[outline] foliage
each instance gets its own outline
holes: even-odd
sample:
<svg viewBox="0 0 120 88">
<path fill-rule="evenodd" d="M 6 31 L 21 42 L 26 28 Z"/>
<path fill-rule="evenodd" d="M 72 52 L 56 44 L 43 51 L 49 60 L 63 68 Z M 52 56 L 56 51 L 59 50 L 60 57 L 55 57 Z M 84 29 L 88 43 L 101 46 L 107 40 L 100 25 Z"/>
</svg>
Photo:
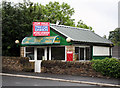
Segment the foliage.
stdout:
<svg viewBox="0 0 120 88">
<path fill-rule="evenodd" d="M 104 58 L 106 59 L 98 60 L 100 59 L 96 60 L 94 60 L 90 61 L 94 64 L 92 64 L 93 69 L 97 71 L 97 72 L 101 72 L 103 75 L 112 77 L 119 78 L 120 76 L 120 61 L 118 59 L 112 58 Z"/>
<path fill-rule="evenodd" d="M 49 2 L 49 4 L 46 4 L 43 9 L 44 11 L 44 13 L 46 20 L 47 21 L 51 23 L 57 24 L 55 23 L 58 22 L 60 23 L 58 24 L 64 25 L 75 26 L 74 19 L 71 19 L 71 17 L 74 13 L 74 9 L 69 6 L 71 5 L 67 5 L 69 4 L 63 2 L 60 6 L 59 2 Z"/>
<path fill-rule="evenodd" d="M 109 35 L 109 40 L 110 40 L 115 44 L 113 45 L 117 45 L 120 46 L 120 28 L 116 28 L 115 30 L 110 32 Z"/>
<path fill-rule="evenodd" d="M 107 36 L 105 35 L 104 34 L 103 38 L 107 39 Z"/>
<path fill-rule="evenodd" d="M 19 56 L 20 50 L 20 48 L 15 44 L 15 40 L 19 40 L 21 42 L 23 38 L 28 36 L 32 35 L 32 22 L 36 21 L 43 22 L 48 22 L 53 23 L 60 22 L 58 23 L 62 25 L 75 26 L 74 18 L 73 20 L 71 17 L 74 13 L 75 12 L 73 8 L 71 8 L 68 4 L 63 2 L 60 6 L 59 2 L 49 2 L 49 4 L 43 5 L 36 3 L 31 2 L 26 0 L 23 1 L 25 2 L 16 4 L 9 2 L 3 1 L 2 4 L 2 41 L 3 45 L 2 52 L 3 50 L 2 54 L 5 56 Z M 80 25 L 79 27 L 81 27 Z M 84 26 L 83 28 L 85 28 Z"/>
<path fill-rule="evenodd" d="M 32 3 L 30 2 L 18 3 L 20 4 L 14 5 L 10 2 L 3 2 L 2 5 L 3 6 L 2 9 L 2 22 L 3 20 L 2 25 L 2 39 L 3 37 L 2 41 L 3 49 L 2 47 L 3 51 L 3 55 L 8 56 L 6 55 L 11 56 L 19 56 L 19 51 L 20 51 L 16 44 L 15 45 L 15 40 L 18 40 L 16 39 L 20 40 L 20 43 L 25 36 L 29 36 L 31 35 L 32 21 L 32 17 L 33 13 L 31 13 Z"/>
<path fill-rule="evenodd" d="M 77 24 L 77 27 L 88 29 L 89 29 L 94 32 L 94 29 L 93 31 L 91 26 L 87 26 L 85 23 L 84 24 L 82 20 L 79 20 Z"/>
</svg>

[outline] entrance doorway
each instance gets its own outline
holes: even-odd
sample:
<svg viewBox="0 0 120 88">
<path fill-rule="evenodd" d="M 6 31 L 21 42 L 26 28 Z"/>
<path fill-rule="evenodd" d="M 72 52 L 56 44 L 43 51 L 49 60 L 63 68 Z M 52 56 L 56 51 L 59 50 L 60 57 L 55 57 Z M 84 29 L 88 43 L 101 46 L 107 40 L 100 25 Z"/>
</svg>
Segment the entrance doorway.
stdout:
<svg viewBox="0 0 120 88">
<path fill-rule="evenodd" d="M 37 60 L 43 60 L 44 58 L 44 48 L 37 48 Z"/>
<path fill-rule="evenodd" d="M 34 54 L 35 60 L 35 72 L 36 72 L 40 73 L 41 71 L 41 64 L 42 60 L 46 60 L 47 58 L 47 47 L 36 47 L 34 51 L 36 53 Z"/>
<path fill-rule="evenodd" d="M 41 61 L 43 60 L 47 60 L 47 54 L 48 50 L 47 52 L 47 47 L 25 47 L 24 50 L 24 56 L 27 57 L 28 57 L 30 62 L 34 62 L 35 63 L 34 66 L 35 69 L 33 70 L 36 72 L 41 72 Z"/>
</svg>

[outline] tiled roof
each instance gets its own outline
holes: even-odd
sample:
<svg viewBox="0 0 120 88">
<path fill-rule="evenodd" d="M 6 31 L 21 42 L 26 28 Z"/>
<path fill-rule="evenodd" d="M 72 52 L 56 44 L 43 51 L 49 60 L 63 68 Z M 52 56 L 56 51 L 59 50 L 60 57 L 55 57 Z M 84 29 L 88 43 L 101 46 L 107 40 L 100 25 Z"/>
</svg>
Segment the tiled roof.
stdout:
<svg viewBox="0 0 120 88">
<path fill-rule="evenodd" d="M 110 44 L 114 44 L 112 42 L 102 37 L 91 31 L 87 29 L 80 28 L 67 26 L 62 25 L 50 24 L 51 29 L 52 28 L 63 35 L 67 37 L 70 37 L 72 40 L 73 41 L 85 42 L 96 43 L 101 43 Z"/>
</svg>

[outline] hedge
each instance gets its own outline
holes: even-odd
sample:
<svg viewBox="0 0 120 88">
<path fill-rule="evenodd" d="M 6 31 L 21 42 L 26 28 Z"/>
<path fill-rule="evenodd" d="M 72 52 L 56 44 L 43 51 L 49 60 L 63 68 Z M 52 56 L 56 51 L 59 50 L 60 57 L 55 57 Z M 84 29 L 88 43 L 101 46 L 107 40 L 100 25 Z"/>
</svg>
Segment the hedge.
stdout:
<svg viewBox="0 0 120 88">
<path fill-rule="evenodd" d="M 94 60 L 94 58 L 91 62 L 93 63 L 92 66 L 94 70 L 101 73 L 105 76 L 115 77 L 116 78 L 120 78 L 120 61 L 118 59 L 112 58 L 106 58 L 101 60 L 97 59 L 99 60 Z"/>
</svg>

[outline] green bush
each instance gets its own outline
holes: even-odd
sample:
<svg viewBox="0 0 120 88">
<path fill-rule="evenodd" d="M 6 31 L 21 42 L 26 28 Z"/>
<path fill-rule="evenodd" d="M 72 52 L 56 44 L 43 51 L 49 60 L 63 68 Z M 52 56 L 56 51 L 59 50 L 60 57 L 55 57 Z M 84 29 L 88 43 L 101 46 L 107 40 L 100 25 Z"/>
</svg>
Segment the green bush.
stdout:
<svg viewBox="0 0 120 88">
<path fill-rule="evenodd" d="M 92 65 L 93 69 L 97 71 L 97 72 L 101 72 L 103 75 L 117 78 L 120 78 L 120 61 L 114 58 L 104 58 L 106 59 L 98 60 L 94 60 L 94 59 L 90 62 L 94 63 Z"/>
</svg>

